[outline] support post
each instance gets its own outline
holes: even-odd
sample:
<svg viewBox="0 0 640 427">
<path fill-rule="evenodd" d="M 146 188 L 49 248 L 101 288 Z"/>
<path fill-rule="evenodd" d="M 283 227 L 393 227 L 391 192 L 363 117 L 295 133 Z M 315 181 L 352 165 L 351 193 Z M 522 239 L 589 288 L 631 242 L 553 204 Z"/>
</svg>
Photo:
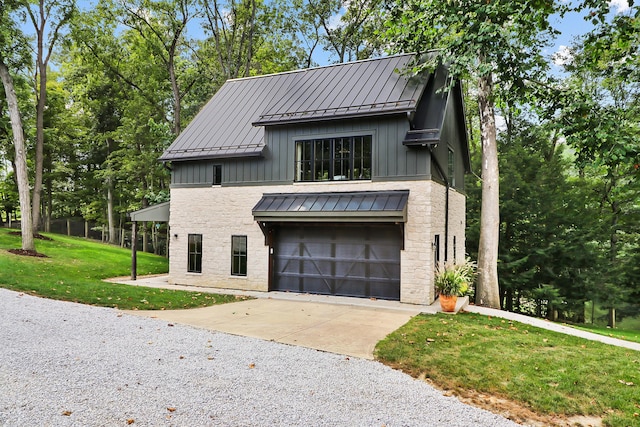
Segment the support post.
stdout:
<svg viewBox="0 0 640 427">
<path fill-rule="evenodd" d="M 132 252 L 131 277 L 132 281 L 137 279 L 137 222 L 132 220 L 132 236 L 131 240 Z"/>
</svg>

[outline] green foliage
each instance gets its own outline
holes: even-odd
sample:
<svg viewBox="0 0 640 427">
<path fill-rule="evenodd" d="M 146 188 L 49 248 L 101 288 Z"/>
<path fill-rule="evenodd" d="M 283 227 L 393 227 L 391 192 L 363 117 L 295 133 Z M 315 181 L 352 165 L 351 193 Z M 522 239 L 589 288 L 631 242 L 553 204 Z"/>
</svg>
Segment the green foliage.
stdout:
<svg viewBox="0 0 640 427">
<path fill-rule="evenodd" d="M 0 228 L 0 287 L 48 298 L 72 301 L 87 304 L 124 309 L 138 309 L 153 310 L 201 307 L 236 300 L 233 296 L 148 288 L 135 286 L 120 285 L 103 282 L 105 278 L 125 276 L 130 272 L 131 260 L 130 251 L 107 245 L 76 238 L 57 235 L 51 235 L 52 240 L 42 240 L 38 242 L 38 252 L 45 254 L 48 258 L 38 258 L 11 254 L 7 251 L 20 246 L 20 236 L 10 235 L 10 230 Z M 168 267 L 166 258 L 144 253 L 138 253 L 138 274 L 156 274 L 166 272 Z"/>
<path fill-rule="evenodd" d="M 637 426 L 637 388 L 640 383 L 640 359 L 635 351 L 594 342 L 529 326 L 516 322 L 485 316 L 466 313 L 454 316 L 438 315 L 419 315 L 380 342 L 376 348 L 376 359 L 417 377 L 424 376 L 440 388 L 452 390 L 462 396 L 472 397 L 480 393 L 508 399 L 534 411 L 550 424 L 560 416 L 588 415 L 602 417 L 605 426 Z"/>
<path fill-rule="evenodd" d="M 436 271 L 434 279 L 434 284 L 436 289 L 441 295 L 452 296 L 463 296 L 467 294 L 473 282 L 475 276 L 476 264 L 469 259 L 466 259 L 462 262 L 457 263 L 451 262 L 439 265 Z"/>
<path fill-rule="evenodd" d="M 492 74 L 504 89 L 501 95 L 514 97 L 522 96 L 526 80 L 535 80 L 548 67 L 542 53 L 552 37 L 558 33 L 551 25 L 550 17 L 555 14 L 562 14 L 568 9 L 558 2 L 536 1 L 516 2 L 505 0 L 487 2 L 483 0 L 463 1 L 451 1 L 399 0 L 394 2 L 389 14 L 384 35 L 395 51 L 422 52 L 432 49 L 438 49 L 430 66 L 441 63 L 447 64 L 454 78 L 468 78 L 485 77 Z"/>
</svg>

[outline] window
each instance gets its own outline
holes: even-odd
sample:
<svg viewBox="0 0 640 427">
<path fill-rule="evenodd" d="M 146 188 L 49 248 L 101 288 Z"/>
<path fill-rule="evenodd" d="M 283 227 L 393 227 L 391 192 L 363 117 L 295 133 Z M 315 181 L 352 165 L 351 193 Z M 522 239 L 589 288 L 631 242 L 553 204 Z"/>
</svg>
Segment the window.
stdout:
<svg viewBox="0 0 640 427">
<path fill-rule="evenodd" d="M 434 236 L 433 248 L 434 254 L 434 265 L 437 269 L 439 267 L 440 259 L 440 235 L 438 234 Z"/>
<path fill-rule="evenodd" d="M 202 272 L 202 234 L 188 234 L 188 272 L 198 273 Z"/>
<path fill-rule="evenodd" d="M 449 184 L 451 187 L 455 187 L 455 157 L 454 152 L 450 147 L 448 150 L 448 178 Z"/>
<path fill-rule="evenodd" d="M 453 236 L 453 258 L 454 264 L 456 261 L 456 253 L 457 249 L 456 244 L 456 236 Z"/>
<path fill-rule="evenodd" d="M 247 236 L 232 236 L 232 257 L 231 274 L 239 276 L 247 276 Z"/>
<path fill-rule="evenodd" d="M 220 185 L 222 180 L 222 165 L 213 165 L 213 185 Z"/>
<path fill-rule="evenodd" d="M 343 180 L 366 180 L 371 179 L 372 147 L 372 136 L 357 136 L 296 141 L 296 181 L 320 181 Z"/>
</svg>

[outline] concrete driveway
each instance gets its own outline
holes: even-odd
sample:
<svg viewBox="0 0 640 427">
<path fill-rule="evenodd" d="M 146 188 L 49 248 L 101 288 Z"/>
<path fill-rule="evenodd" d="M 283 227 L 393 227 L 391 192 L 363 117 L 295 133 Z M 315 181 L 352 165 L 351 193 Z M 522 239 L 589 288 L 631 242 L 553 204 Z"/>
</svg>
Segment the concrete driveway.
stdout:
<svg viewBox="0 0 640 427">
<path fill-rule="evenodd" d="M 198 287 L 181 287 L 168 284 L 166 275 L 132 281 L 112 278 L 113 282 L 172 289 L 182 289 L 201 292 L 221 292 L 256 297 L 254 299 L 196 309 L 155 311 L 126 311 L 131 314 L 159 319 L 232 334 L 256 338 L 373 360 L 374 345 L 421 312 L 429 311 L 430 307 L 409 305 L 391 301 L 383 301 L 341 297 L 273 292 L 268 293 L 254 292 L 238 292 Z"/>
</svg>

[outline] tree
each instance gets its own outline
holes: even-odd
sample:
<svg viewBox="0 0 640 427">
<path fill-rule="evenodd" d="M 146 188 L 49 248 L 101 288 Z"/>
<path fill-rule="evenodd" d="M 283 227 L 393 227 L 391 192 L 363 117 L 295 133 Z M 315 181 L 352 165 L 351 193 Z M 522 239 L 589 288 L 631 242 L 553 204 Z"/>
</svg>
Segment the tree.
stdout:
<svg viewBox="0 0 640 427">
<path fill-rule="evenodd" d="M 478 256 L 478 287 L 476 291 L 476 303 L 496 308 L 500 307 L 497 267 L 499 234 L 499 170 L 496 137 L 495 106 L 497 98 L 523 97 L 527 81 L 538 80 L 547 67 L 542 51 L 551 36 L 556 33 L 549 21 L 551 14 L 563 12 L 564 6 L 540 0 L 517 2 L 506 0 L 487 2 L 483 0 L 461 1 L 396 0 L 390 7 L 385 37 L 395 50 L 422 53 L 430 49 L 437 49 L 429 61 L 423 64 L 417 63 L 415 69 L 432 68 L 439 64 L 447 64 L 452 79 L 476 79 L 481 129 L 482 163 L 482 198 L 480 234 Z"/>
<path fill-rule="evenodd" d="M 17 68 L 22 67 L 26 62 L 27 55 L 26 46 L 26 40 L 13 19 L 12 13 L 16 13 L 17 4 L 10 0 L 0 1 L 0 78 L 3 84 L 11 123 L 15 153 L 14 165 L 18 187 L 21 215 L 22 250 L 35 253 L 35 247 L 31 217 L 31 211 L 26 148 L 24 139 L 23 126 L 13 79 L 10 73 L 10 64 Z"/>
<path fill-rule="evenodd" d="M 150 51 L 160 60 L 166 69 L 171 88 L 173 100 L 173 131 L 175 135 L 179 134 L 182 128 L 181 117 L 181 101 L 185 94 L 197 80 L 195 76 L 190 76 L 188 81 L 182 83 L 179 74 L 185 64 L 180 62 L 180 55 L 186 50 L 190 50 L 190 42 L 186 38 L 187 27 L 192 20 L 198 16 L 200 12 L 195 7 L 195 1 L 185 0 L 169 0 L 159 1 L 142 0 L 138 1 L 124 1 L 116 3 L 112 3 L 111 7 L 122 24 L 135 31 L 148 46 Z"/>
<path fill-rule="evenodd" d="M 594 31 L 586 36 L 584 40 L 575 46 L 572 58 L 566 67 L 570 75 L 566 82 L 567 90 L 563 91 L 560 98 L 560 126 L 572 147 L 576 150 L 578 167 L 594 180 L 603 220 L 601 228 L 607 242 L 607 267 L 603 273 L 600 288 L 600 302 L 610 309 L 609 326 L 615 326 L 615 308 L 627 301 L 629 284 L 625 278 L 633 276 L 633 266 L 627 262 L 637 245 L 637 231 L 638 209 L 637 202 L 640 192 L 638 181 L 640 174 L 640 148 L 637 143 L 640 138 L 640 62 L 640 8 L 634 7 L 628 14 L 616 16 L 611 22 L 601 21 Z"/>
<path fill-rule="evenodd" d="M 358 0 L 354 1 L 332 0 L 280 0 L 275 6 L 279 15 L 284 17 L 283 26 L 290 38 L 298 42 L 298 46 L 305 51 L 304 66 L 309 67 L 315 65 L 314 56 L 319 47 L 328 52 L 332 61 L 339 63 L 349 61 L 366 59 L 381 53 L 382 49 L 382 40 L 377 33 L 383 30 L 384 21 L 381 16 L 383 0 Z"/>
<path fill-rule="evenodd" d="M 19 192 L 21 215 L 22 250 L 27 251 L 35 251 L 35 245 L 33 235 L 33 230 L 31 224 L 31 208 L 29 198 L 29 187 L 25 144 L 20 113 L 18 106 L 18 101 L 13 84 L 13 80 L 6 65 L 2 56 L 0 56 L 0 78 L 3 82 L 11 120 L 13 136 L 15 148 L 15 160 L 17 180 Z"/>
<path fill-rule="evenodd" d="M 40 221 L 40 206 L 43 181 L 44 138 L 44 117 L 47 101 L 47 67 L 62 28 L 67 24 L 75 12 L 75 1 L 62 2 L 39 0 L 37 11 L 33 9 L 31 3 L 25 2 L 26 11 L 35 30 L 37 43 L 35 51 L 36 55 L 36 64 L 35 83 L 37 106 L 35 167 L 35 177 L 32 196 L 32 218 L 33 233 L 37 234 Z M 53 28 L 47 29 L 48 24 Z"/>
</svg>

